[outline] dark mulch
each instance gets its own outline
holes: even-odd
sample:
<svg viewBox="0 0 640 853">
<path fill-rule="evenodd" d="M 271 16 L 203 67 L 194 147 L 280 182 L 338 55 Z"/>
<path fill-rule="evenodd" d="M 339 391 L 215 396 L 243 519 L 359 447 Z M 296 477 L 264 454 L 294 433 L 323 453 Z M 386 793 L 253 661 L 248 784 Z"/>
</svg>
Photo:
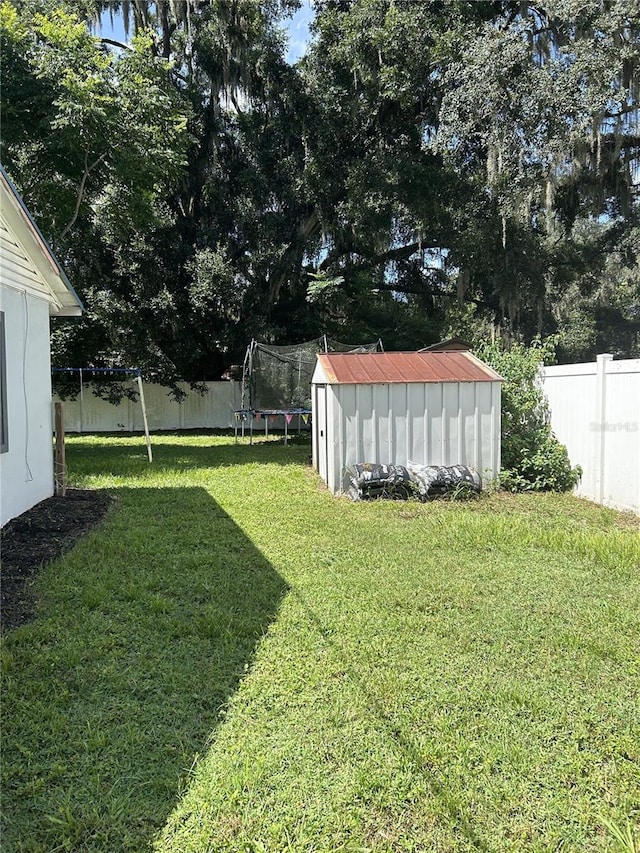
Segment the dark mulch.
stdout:
<svg viewBox="0 0 640 853">
<path fill-rule="evenodd" d="M 33 587 L 35 578 L 41 567 L 70 549 L 77 540 L 98 525 L 103 519 L 113 500 L 112 496 L 104 491 L 68 490 L 65 497 L 53 497 L 43 501 L 20 516 L 8 522 L 1 530 L 1 554 L 0 623 L 3 632 L 23 624 L 33 617 L 35 606 Z"/>
</svg>

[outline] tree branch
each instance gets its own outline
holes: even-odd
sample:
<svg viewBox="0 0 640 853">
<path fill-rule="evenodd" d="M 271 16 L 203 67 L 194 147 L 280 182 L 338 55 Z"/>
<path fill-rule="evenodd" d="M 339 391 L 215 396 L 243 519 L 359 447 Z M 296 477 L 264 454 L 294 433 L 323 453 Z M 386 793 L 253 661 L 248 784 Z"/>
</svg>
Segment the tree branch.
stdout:
<svg viewBox="0 0 640 853">
<path fill-rule="evenodd" d="M 102 153 L 90 166 L 88 163 L 88 149 L 85 153 L 84 171 L 81 179 L 73 215 L 71 219 L 61 233 L 58 239 L 61 241 L 71 229 L 77 220 L 84 194 L 86 183 L 91 172 L 103 161 L 106 156 L 106 152 Z"/>
<path fill-rule="evenodd" d="M 603 114 L 604 118 L 617 118 L 627 114 L 631 113 L 640 109 L 640 105 L 637 103 L 633 103 L 626 106 L 615 112 L 607 111 Z"/>
<path fill-rule="evenodd" d="M 134 50 L 130 45 L 108 38 L 101 38 L 100 40 L 101 44 L 110 45 L 123 49 L 130 51 Z"/>
<path fill-rule="evenodd" d="M 421 295 L 428 295 L 436 297 L 445 297 L 454 300 L 458 300 L 458 294 L 453 292 L 434 289 L 404 286 L 400 284 L 384 283 L 376 283 L 373 289 L 406 294 Z M 462 301 L 489 307 L 489 305 L 486 301 L 465 295 Z"/>
<path fill-rule="evenodd" d="M 406 260 L 422 248 L 438 248 L 441 244 L 437 241 L 432 244 L 427 244 L 423 241 L 415 241 L 406 245 L 377 254 L 373 255 L 368 255 L 361 251 L 355 248 L 347 246 L 340 246 L 335 248 L 325 259 L 320 266 L 320 270 L 325 270 L 344 253 L 358 255 L 362 260 L 361 266 L 375 266 L 389 261 Z"/>
</svg>

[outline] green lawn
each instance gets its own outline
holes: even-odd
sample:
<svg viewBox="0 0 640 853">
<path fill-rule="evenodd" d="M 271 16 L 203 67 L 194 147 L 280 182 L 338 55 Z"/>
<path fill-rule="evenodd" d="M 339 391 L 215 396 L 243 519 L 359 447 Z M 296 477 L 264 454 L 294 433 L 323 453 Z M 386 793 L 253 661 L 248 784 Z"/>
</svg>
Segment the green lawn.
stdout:
<svg viewBox="0 0 640 853">
<path fill-rule="evenodd" d="M 564 495 L 488 496 L 466 504 L 381 502 L 356 504 L 329 495 L 308 465 L 309 445 L 239 444 L 224 436 L 154 436 L 154 464 L 149 466 L 140 438 L 70 438 L 67 461 L 74 486 L 109 489 L 117 498 L 105 524 L 39 575 L 37 620 L 8 634 L 3 643 L 3 845 L 5 853 L 156 851 L 160 853 L 392 851 L 632 851 L 640 818 L 640 542 L 638 520 Z"/>
</svg>

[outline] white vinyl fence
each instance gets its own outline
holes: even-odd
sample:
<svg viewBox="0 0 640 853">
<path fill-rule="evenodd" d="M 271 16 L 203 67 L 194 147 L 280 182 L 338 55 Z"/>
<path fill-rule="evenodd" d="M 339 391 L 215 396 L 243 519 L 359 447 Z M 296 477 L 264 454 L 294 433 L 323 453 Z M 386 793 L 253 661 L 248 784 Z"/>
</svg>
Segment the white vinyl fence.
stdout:
<svg viewBox="0 0 640 853">
<path fill-rule="evenodd" d="M 545 367 L 543 386 L 549 403 L 552 430 L 560 442 L 566 445 L 572 465 L 580 465 L 583 470 L 582 479 L 576 490 L 577 494 L 596 502 L 619 509 L 640 513 L 640 359 L 614 361 L 610 354 L 598 355 L 597 362 Z"/>
<path fill-rule="evenodd" d="M 149 430 L 164 430 L 226 428 L 233 428 L 235 421 L 234 411 L 240 408 L 241 383 L 230 381 L 201 383 L 207 388 L 204 394 L 191 390 L 186 382 L 178 384 L 187 396 L 180 404 L 170 397 L 168 388 L 153 383 L 143 383 Z M 144 431 L 141 402 L 123 399 L 117 406 L 97 397 L 91 391 L 90 385 L 85 384 L 81 394 L 74 400 L 64 400 L 65 431 L 71 433 L 127 432 Z M 137 391 L 137 385 L 132 383 L 132 389 Z M 60 399 L 54 396 L 54 401 Z"/>
</svg>

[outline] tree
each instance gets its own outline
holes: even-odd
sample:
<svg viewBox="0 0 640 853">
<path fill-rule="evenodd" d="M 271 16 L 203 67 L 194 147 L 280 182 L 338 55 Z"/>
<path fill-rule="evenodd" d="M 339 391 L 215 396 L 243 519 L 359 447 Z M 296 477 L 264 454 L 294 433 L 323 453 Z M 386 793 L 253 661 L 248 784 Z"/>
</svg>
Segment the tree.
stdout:
<svg viewBox="0 0 640 853">
<path fill-rule="evenodd" d="M 313 44 L 302 63 L 286 65 L 280 21 L 296 7 L 298 0 L 211 0 L 102 2 L 29 0 L 17 8 L 5 1 L 2 8 L 3 120 L 2 157 L 83 297 L 88 311 L 81 323 L 61 327 L 53 337 L 57 364 L 141 366 L 147 377 L 169 382 L 218 378 L 229 364 L 239 360 L 252 336 L 283 344 L 325 333 L 353 342 L 382 336 L 388 348 L 419 347 L 459 328 L 500 329 L 510 338 L 558 332 L 565 358 L 620 338 L 627 353 L 637 346 L 637 252 L 632 238 L 638 225 L 638 25 L 620 0 L 605 3 L 413 2 L 406 0 L 318 1 Z M 133 37 L 125 46 L 91 36 L 88 23 L 107 8 L 123 17 Z"/>
<path fill-rule="evenodd" d="M 319 5 L 316 46 L 309 59 L 307 73 L 316 89 L 327 140 L 311 141 L 322 222 L 330 237 L 328 254 L 320 263 L 327 272 L 343 275 L 348 289 L 351 269 L 370 271 L 370 287 L 388 287 L 410 302 L 417 287 L 450 314 L 452 291 L 460 302 L 470 301 L 512 331 L 529 338 L 537 331 L 553 331 L 558 327 L 553 308 L 570 285 L 581 286 L 571 265 L 584 266 L 594 247 L 583 242 L 584 224 L 606 220 L 609 244 L 637 222 L 639 31 L 627 4 L 616 2 L 574 8 L 567 4 L 493 3 L 417 4 L 371 0 L 347 3 L 328 1 Z"/>
<path fill-rule="evenodd" d="M 71 278 L 76 281 L 87 309 L 84 319 L 72 325 L 62 325 L 54 334 L 53 356 L 81 364 L 128 366 L 135 349 L 138 310 L 142 309 L 143 294 L 136 293 L 136 273 L 145 257 L 155 263 L 148 246 L 172 217 L 164 202 L 168 189 L 177 181 L 186 158 L 188 138 L 186 114 L 169 79 L 168 64 L 151 56 L 149 37 L 141 33 L 121 56 L 106 51 L 76 15 L 62 8 L 20 17 L 10 3 L 0 6 L 3 67 L 3 123 L 2 158 Z M 24 109 L 24 93 L 28 93 L 28 109 Z"/>
<path fill-rule="evenodd" d="M 481 190 L 490 205 L 492 263 L 463 250 L 456 261 L 467 270 L 468 285 L 528 334 L 555 329 L 554 306 L 572 289 L 581 291 L 587 283 L 579 271 L 588 263 L 595 278 L 602 276 L 606 255 L 593 250 L 607 243 L 610 252 L 638 222 L 638 178 L 640 166 L 639 91 L 640 30 L 628 4 L 615 2 L 572 5 L 568 3 L 503 3 L 499 14 L 473 31 L 459 34 L 458 57 L 447 66 L 444 76 L 445 89 L 436 144 L 444 157 Z"/>
</svg>

